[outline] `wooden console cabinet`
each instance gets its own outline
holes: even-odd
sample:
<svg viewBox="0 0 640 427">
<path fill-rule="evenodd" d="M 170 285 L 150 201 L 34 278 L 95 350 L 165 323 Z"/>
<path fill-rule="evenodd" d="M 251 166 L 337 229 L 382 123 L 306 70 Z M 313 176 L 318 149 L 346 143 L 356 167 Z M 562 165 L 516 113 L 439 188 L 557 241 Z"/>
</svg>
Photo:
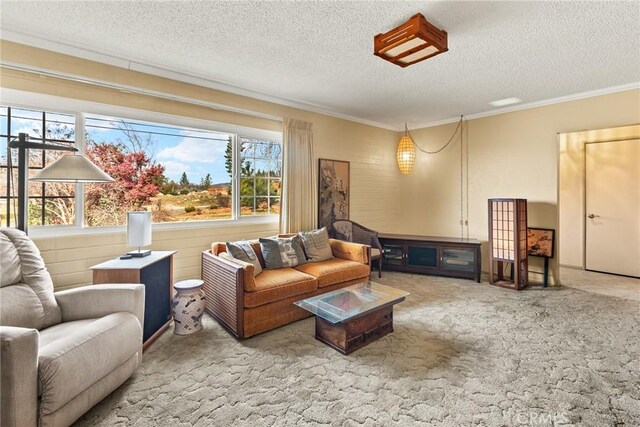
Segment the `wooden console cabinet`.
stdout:
<svg viewBox="0 0 640 427">
<path fill-rule="evenodd" d="M 122 260 L 116 258 L 91 267 L 93 271 L 93 284 L 116 283 L 139 283 L 145 285 L 145 307 L 143 333 L 143 349 L 145 349 L 169 327 L 172 320 L 172 309 L 171 304 L 173 288 L 173 256 L 176 251 L 152 251 L 151 255 L 145 257 Z"/>
<path fill-rule="evenodd" d="M 388 270 L 475 279 L 479 284 L 481 275 L 481 262 L 480 241 L 472 239 L 392 234 L 380 233 L 379 237 L 383 250 L 383 268 Z"/>
</svg>

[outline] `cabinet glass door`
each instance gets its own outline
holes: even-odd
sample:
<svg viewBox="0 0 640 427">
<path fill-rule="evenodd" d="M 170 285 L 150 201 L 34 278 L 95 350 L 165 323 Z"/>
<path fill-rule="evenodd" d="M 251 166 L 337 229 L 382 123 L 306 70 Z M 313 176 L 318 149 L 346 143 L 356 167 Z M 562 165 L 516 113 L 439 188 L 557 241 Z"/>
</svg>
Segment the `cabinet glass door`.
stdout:
<svg viewBox="0 0 640 427">
<path fill-rule="evenodd" d="M 437 268 L 438 264 L 438 247 L 416 246 L 408 246 L 408 265 L 410 266 L 426 268 Z"/>
<path fill-rule="evenodd" d="M 475 262 L 475 255 L 473 251 L 461 249 L 443 248 L 442 264 L 441 268 L 445 270 L 470 272 L 474 272 Z"/>
<path fill-rule="evenodd" d="M 396 265 L 400 266 L 403 262 L 403 250 L 402 245 L 383 245 L 383 252 L 382 250 L 384 260 L 383 264 L 390 265 Z"/>
</svg>

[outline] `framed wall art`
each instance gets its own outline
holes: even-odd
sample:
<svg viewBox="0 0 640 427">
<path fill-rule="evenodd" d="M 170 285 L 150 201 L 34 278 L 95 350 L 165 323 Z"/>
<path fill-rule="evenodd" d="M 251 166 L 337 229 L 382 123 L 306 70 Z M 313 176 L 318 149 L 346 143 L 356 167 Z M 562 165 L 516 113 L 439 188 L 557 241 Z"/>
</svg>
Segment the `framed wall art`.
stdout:
<svg viewBox="0 0 640 427">
<path fill-rule="evenodd" d="M 527 241 L 528 255 L 549 258 L 554 258 L 555 236 L 555 230 L 551 229 L 535 228 L 527 228 Z"/>
<path fill-rule="evenodd" d="M 332 223 L 339 219 L 349 219 L 350 199 L 350 163 L 346 161 L 333 160 L 327 159 L 319 159 L 318 178 L 318 227 L 326 227 L 330 232 Z"/>
</svg>

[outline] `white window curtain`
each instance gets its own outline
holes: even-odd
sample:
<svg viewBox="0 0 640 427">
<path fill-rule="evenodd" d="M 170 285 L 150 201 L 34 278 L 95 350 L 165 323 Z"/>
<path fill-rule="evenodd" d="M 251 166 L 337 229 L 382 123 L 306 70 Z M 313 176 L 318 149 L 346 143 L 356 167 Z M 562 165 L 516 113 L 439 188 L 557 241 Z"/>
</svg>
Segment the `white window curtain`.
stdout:
<svg viewBox="0 0 640 427">
<path fill-rule="evenodd" d="M 281 200 L 280 233 L 293 233 L 316 228 L 317 218 L 317 192 L 315 182 L 315 162 L 313 144 L 312 123 L 293 119 L 285 119 L 283 133 L 283 174 Z"/>
</svg>

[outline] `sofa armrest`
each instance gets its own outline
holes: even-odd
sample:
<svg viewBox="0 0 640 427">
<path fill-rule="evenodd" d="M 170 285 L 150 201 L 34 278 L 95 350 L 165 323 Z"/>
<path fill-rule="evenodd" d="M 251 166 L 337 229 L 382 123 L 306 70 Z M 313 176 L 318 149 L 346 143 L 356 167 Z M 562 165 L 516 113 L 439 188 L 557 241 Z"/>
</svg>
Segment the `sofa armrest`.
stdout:
<svg viewBox="0 0 640 427">
<path fill-rule="evenodd" d="M 364 264 L 370 264 L 370 254 L 371 246 L 334 239 L 329 239 L 332 252 L 335 257 L 358 262 Z"/>
<path fill-rule="evenodd" d="M 0 326 L 0 407 L 0 425 L 10 427 L 37 426 L 38 404 L 38 347 L 39 335 L 36 329 L 23 328 L 6 326 Z"/>
<path fill-rule="evenodd" d="M 62 322 L 101 317 L 118 312 L 129 312 L 137 317 L 142 328 L 144 328 L 145 291 L 144 284 L 101 284 L 99 285 L 90 285 L 54 293 L 55 297 L 62 312 Z"/>
<path fill-rule="evenodd" d="M 202 256 L 202 275 L 206 311 L 215 318 L 238 338 L 244 338 L 243 318 L 245 281 L 248 275 L 243 267 L 238 264 L 214 255 L 209 251 L 203 251 Z M 251 270 L 251 280 L 253 278 Z"/>
</svg>

